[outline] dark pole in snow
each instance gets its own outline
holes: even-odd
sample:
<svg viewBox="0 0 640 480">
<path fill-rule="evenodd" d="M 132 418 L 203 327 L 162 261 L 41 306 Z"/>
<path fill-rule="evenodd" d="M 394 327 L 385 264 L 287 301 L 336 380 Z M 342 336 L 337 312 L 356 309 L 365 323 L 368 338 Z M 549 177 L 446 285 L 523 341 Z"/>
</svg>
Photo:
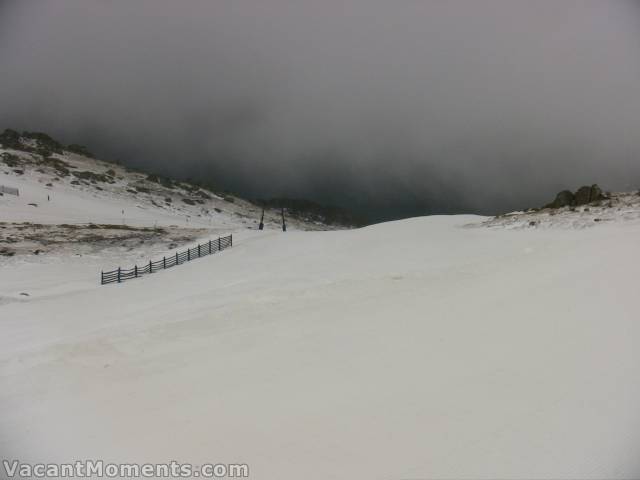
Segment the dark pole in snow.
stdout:
<svg viewBox="0 0 640 480">
<path fill-rule="evenodd" d="M 263 230 L 264 228 L 264 208 L 263 208 L 260 222 L 259 226 L 259 230 Z"/>
<path fill-rule="evenodd" d="M 282 220 L 282 231 L 285 232 L 286 232 L 286 228 L 285 213 L 284 207 L 283 206 L 281 210 Z"/>
</svg>

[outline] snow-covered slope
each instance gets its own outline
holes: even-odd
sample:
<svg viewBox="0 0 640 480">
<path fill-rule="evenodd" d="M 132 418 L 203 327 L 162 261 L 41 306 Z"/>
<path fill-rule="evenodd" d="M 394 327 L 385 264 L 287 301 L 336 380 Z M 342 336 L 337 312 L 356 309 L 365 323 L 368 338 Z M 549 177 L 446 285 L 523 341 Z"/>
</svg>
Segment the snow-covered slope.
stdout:
<svg viewBox="0 0 640 480">
<path fill-rule="evenodd" d="M 578 229 L 594 227 L 604 223 L 633 222 L 640 222 L 640 192 L 619 192 L 615 193 L 609 193 L 607 198 L 582 205 L 572 207 L 568 206 L 559 208 L 545 208 L 538 210 L 532 210 L 524 212 L 514 212 L 491 218 L 476 226 L 485 227 L 514 229 L 537 228 L 561 228 Z"/>
<path fill-rule="evenodd" d="M 261 211 L 259 207 L 239 197 L 225 193 L 216 193 L 194 185 L 130 170 L 122 166 L 71 152 L 42 134 L 33 134 L 36 139 L 16 133 L 10 145 L 0 145 L 0 186 L 19 190 L 19 196 L 6 193 L 0 195 L 0 303 L 23 300 L 26 296 L 75 291 L 95 287 L 101 270 L 111 270 L 120 266 L 126 268 L 184 250 L 198 242 L 232 234 L 237 235 L 257 229 Z M 318 222 L 287 215 L 288 230 L 321 230 L 335 228 Z M 281 213 L 267 208 L 264 220 L 265 232 L 281 229 Z M 7 130 L 0 137 L 6 142 Z"/>
<path fill-rule="evenodd" d="M 486 219 L 470 216 L 416 218 L 345 232 L 239 232 L 231 250 L 135 281 L 102 287 L 87 282 L 84 270 L 61 258 L 58 265 L 14 264 L 0 277 L 0 291 L 28 288 L 29 297 L 8 296 L 0 309 L 0 449 L 4 457 L 39 462 L 96 458 L 118 462 L 249 463 L 250 479 L 529 478 L 635 478 L 640 472 L 640 349 L 640 305 L 637 294 L 640 230 L 639 222 L 609 222 L 590 229 L 548 229 L 465 228 Z M 53 274 L 67 272 L 64 286 Z"/>
<path fill-rule="evenodd" d="M 45 156 L 39 154 L 6 148 L 0 148 L 0 185 L 19 189 L 20 197 L 6 194 L 0 197 L 0 221 L 9 222 L 58 223 L 81 223 L 122 224 L 141 226 L 213 227 L 226 231 L 256 227 L 261 213 L 258 207 L 238 197 L 228 194 L 217 194 L 196 186 L 130 170 L 112 163 L 105 162 L 66 151 Z M 328 226 L 291 218 L 288 223 L 292 229 L 324 229 Z M 266 228 L 280 228 L 279 212 L 267 210 L 265 217 Z"/>
</svg>

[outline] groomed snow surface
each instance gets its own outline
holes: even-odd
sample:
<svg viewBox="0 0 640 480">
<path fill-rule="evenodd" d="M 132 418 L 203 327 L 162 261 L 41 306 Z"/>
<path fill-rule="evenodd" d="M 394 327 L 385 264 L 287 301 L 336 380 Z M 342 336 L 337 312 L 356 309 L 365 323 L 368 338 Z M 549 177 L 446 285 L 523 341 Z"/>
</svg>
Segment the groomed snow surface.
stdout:
<svg viewBox="0 0 640 480">
<path fill-rule="evenodd" d="M 11 290 L 14 280 L 26 289 L 31 282 L 30 296 L 0 305 L 0 449 L 3 457 L 28 462 L 65 462 L 97 458 L 115 462 L 248 463 L 252 479 L 636 478 L 640 471 L 640 309 L 638 279 L 640 224 L 612 223 L 585 230 L 553 229 L 513 230 L 463 227 L 483 218 L 468 216 L 414 218 L 346 232 L 249 232 L 236 235 L 233 249 L 121 285 L 91 286 L 72 268 L 63 280 L 64 260 L 57 270 L 26 262 L 12 266 L 0 279 L 0 291 Z"/>
</svg>

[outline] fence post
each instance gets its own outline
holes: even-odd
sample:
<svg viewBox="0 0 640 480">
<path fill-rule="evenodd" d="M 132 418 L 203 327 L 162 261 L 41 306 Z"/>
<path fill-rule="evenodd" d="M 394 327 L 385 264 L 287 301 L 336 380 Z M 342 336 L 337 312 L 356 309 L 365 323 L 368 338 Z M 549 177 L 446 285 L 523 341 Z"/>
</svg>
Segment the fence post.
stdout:
<svg viewBox="0 0 640 480">
<path fill-rule="evenodd" d="M 201 256 L 201 247 L 199 243 L 198 245 L 198 258 L 202 257 Z"/>
<path fill-rule="evenodd" d="M 149 272 L 152 273 L 153 273 L 152 266 L 152 262 L 150 259 L 149 264 Z"/>
<path fill-rule="evenodd" d="M 163 256 L 163 269 L 166 269 L 166 257 Z"/>
<path fill-rule="evenodd" d="M 121 283 L 121 267 L 118 267 L 117 280 L 118 283 Z"/>
<path fill-rule="evenodd" d="M 211 238 L 208 243 L 209 253 L 210 255 L 211 253 L 211 245 L 212 243 Z"/>
<path fill-rule="evenodd" d="M 134 273 L 136 279 L 138 276 L 138 272 L 137 265 L 135 265 L 134 268 Z"/>
<path fill-rule="evenodd" d="M 218 241 L 218 251 L 221 251 L 221 240 L 219 236 Z"/>
<path fill-rule="evenodd" d="M 230 246 L 234 245 L 233 244 L 232 237 L 232 233 L 229 237 L 230 241 Z"/>
<path fill-rule="evenodd" d="M 101 285 L 104 285 L 104 273 L 105 272 L 101 271 Z"/>
<path fill-rule="evenodd" d="M 176 254 L 176 265 L 179 265 L 179 255 L 177 251 Z"/>
<path fill-rule="evenodd" d="M 192 249 L 188 248 L 187 253 L 187 260 L 189 261 L 191 260 L 190 255 L 190 250 Z"/>
</svg>

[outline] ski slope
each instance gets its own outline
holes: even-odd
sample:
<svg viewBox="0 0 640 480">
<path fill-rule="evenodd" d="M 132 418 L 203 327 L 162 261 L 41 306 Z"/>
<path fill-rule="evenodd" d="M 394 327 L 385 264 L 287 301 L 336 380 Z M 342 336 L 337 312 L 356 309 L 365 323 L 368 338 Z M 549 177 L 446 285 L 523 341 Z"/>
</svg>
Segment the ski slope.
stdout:
<svg viewBox="0 0 640 480">
<path fill-rule="evenodd" d="M 486 219 L 472 216 L 418 217 L 355 230 L 324 232 L 238 232 L 232 249 L 133 282 L 102 287 L 89 283 L 84 270 L 65 267 L 72 262 L 62 257 L 50 265 L 25 262 L 11 264 L 9 280 L 2 274 L 0 292 L 11 289 L 14 281 L 31 296 L 6 296 L 0 308 L 0 449 L 4 457 L 36 462 L 69 462 L 92 457 L 117 462 L 248 463 L 251 479 L 636 478 L 640 472 L 640 302 L 637 294 L 640 222 L 610 222 L 588 229 L 519 229 L 466 227 Z M 55 275 L 65 269 L 70 277 L 62 286 Z"/>
<path fill-rule="evenodd" d="M 119 165 L 65 151 L 61 154 L 52 154 L 49 158 L 62 163 L 67 167 L 65 172 L 55 169 L 39 155 L 18 150 L 0 148 L 0 185 L 19 189 L 20 196 L 0 195 L 0 222 L 28 222 L 46 224 L 67 224 L 92 223 L 133 225 L 143 227 L 165 226 L 197 228 L 212 228 L 224 232 L 257 227 L 261 212 L 260 208 L 239 197 L 229 194 L 219 195 L 207 190 L 182 182 L 174 181 L 168 186 L 149 180 L 149 175 L 131 170 Z M 290 229 L 326 229 L 330 226 L 293 217 L 287 220 Z M 280 212 L 268 209 L 265 213 L 265 228 L 281 228 Z M 13 168 L 2 162 L 2 155 L 12 155 L 19 163 L 18 168 Z M 84 174 L 101 175 L 110 181 L 91 181 L 75 175 Z M 113 172 L 106 178 L 105 172 Z"/>
</svg>

